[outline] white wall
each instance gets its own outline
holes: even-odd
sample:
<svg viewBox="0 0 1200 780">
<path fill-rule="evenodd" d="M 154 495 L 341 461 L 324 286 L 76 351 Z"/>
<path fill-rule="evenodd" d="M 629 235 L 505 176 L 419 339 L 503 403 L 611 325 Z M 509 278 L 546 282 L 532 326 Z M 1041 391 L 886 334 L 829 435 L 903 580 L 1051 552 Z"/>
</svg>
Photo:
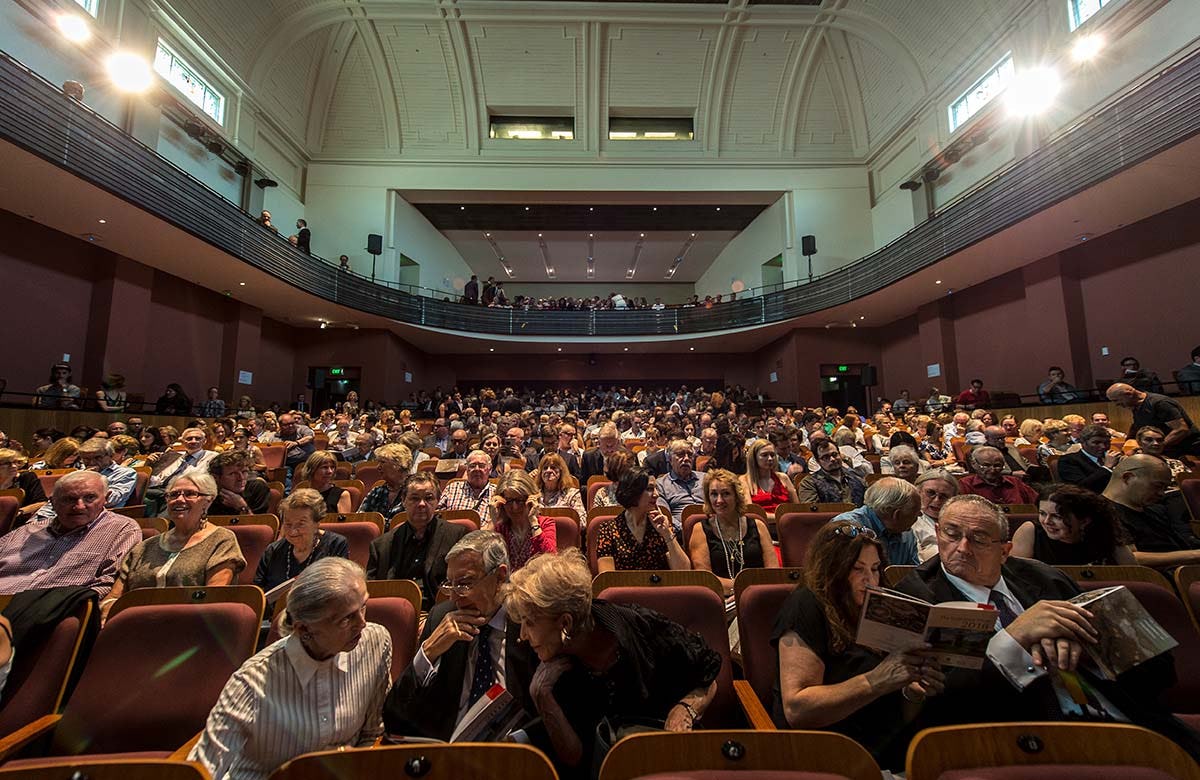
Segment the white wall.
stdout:
<svg viewBox="0 0 1200 780">
<path fill-rule="evenodd" d="M 728 295 L 734 282 L 741 282 L 745 289 L 761 286 L 761 265 L 784 252 L 785 243 L 785 199 L 782 198 L 761 213 L 749 226 L 730 241 L 695 285 L 695 292 L 702 297 L 719 294 Z"/>
<path fill-rule="evenodd" d="M 191 138 L 179 127 L 162 117 L 157 140 L 157 152 L 217 192 L 235 205 L 239 205 L 241 196 L 241 177 L 225 162 L 211 153 L 197 141 Z"/>
<path fill-rule="evenodd" d="M 361 274 L 370 275 L 372 267 L 372 259 L 365 249 L 369 232 L 387 236 L 390 219 L 387 208 L 388 194 L 385 188 L 372 187 L 334 186 L 310 183 L 306 190 L 305 213 L 312 236 L 311 251 L 335 263 L 341 253 L 349 256 L 351 268 Z M 398 259 L 395 253 L 385 242 L 384 253 L 377 259 L 376 274 L 378 279 L 394 282 L 398 281 Z"/>
<path fill-rule="evenodd" d="M 391 247 L 420 264 L 419 285 L 448 293 L 460 292 L 472 273 L 470 267 L 450 241 L 440 232 L 414 207 L 399 196 L 394 196 L 394 219 L 391 236 Z"/>
</svg>

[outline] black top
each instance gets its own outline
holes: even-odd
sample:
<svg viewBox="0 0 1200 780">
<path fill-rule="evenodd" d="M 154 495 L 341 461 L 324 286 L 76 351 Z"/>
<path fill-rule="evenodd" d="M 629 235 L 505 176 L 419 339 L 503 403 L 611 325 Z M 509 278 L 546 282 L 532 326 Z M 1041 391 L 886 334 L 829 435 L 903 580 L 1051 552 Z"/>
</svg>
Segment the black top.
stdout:
<svg viewBox="0 0 1200 780">
<path fill-rule="evenodd" d="M 1157 505 L 1147 506 L 1141 511 L 1113 502 L 1113 507 L 1117 512 L 1126 531 L 1137 549 L 1146 552 L 1170 552 L 1195 548 L 1193 543 L 1179 534 L 1171 522 L 1165 509 Z"/>
<path fill-rule="evenodd" d="M 603 673 L 594 673 L 571 657 L 571 667 L 554 686 L 554 697 L 583 746 L 583 758 L 575 771 L 556 763 L 562 777 L 584 776 L 591 766 L 596 726 L 606 715 L 614 724 L 633 719 L 663 719 L 679 700 L 692 691 L 710 685 L 718 676 L 722 663 L 721 656 L 707 645 L 703 638 L 656 612 L 637 605 L 619 605 L 596 599 L 592 604 L 591 613 L 596 628 L 614 634 L 618 645 L 616 663 Z"/>
<path fill-rule="evenodd" d="M 1172 398 L 1150 391 L 1143 402 L 1133 410 L 1132 423 L 1128 434 L 1129 438 L 1133 438 L 1137 430 L 1144 426 L 1151 425 L 1158 427 L 1167 435 L 1170 431 L 1169 422 L 1182 419 L 1190 433 L 1184 440 L 1170 447 L 1166 454 L 1170 456 L 1175 456 L 1188 450 L 1200 436 L 1193 422 L 1180 404 Z"/>
<path fill-rule="evenodd" d="M 770 640 L 777 649 L 780 638 L 792 631 L 821 659 L 825 666 L 822 684 L 832 686 L 873 670 L 882 660 L 884 656 L 855 644 L 840 652 L 832 651 L 828 618 L 814 594 L 804 586 L 798 586 L 786 599 L 777 618 Z M 862 707 L 841 721 L 824 728 L 850 737 L 868 749 L 884 769 L 899 769 L 904 766 L 909 730 L 904 726 L 902 694 L 898 691 L 881 697 Z M 778 667 L 774 686 L 772 718 L 780 729 L 790 729 L 784 714 Z"/>
<path fill-rule="evenodd" d="M 426 558 L 439 518 L 434 515 L 421 538 L 417 538 L 410 526 L 406 523 L 397 529 L 395 542 L 392 549 L 392 560 L 388 568 L 390 579 L 413 579 L 422 585 L 424 604 L 433 605 L 436 595 L 435 589 L 440 583 L 431 581 L 426 575 Z"/>
<path fill-rule="evenodd" d="M 1089 539 L 1086 534 L 1081 542 L 1073 544 L 1061 542 L 1050 538 L 1040 523 L 1033 522 L 1034 530 L 1033 558 L 1051 566 L 1116 565 L 1114 552 L 1112 548 L 1107 549 L 1094 538 Z"/>
<path fill-rule="evenodd" d="M 740 546 L 733 538 L 722 541 L 715 529 L 716 518 L 706 518 L 702 523 L 708 545 L 711 570 L 719 577 L 733 579 L 737 573 L 746 568 L 760 568 L 764 566 L 762 545 L 754 517 L 746 517 L 746 531 L 741 540 Z"/>
<path fill-rule="evenodd" d="M 33 471 L 22 471 L 17 473 L 13 483 L 12 488 L 22 489 L 25 494 L 22 504 L 23 506 L 46 501 L 47 497 L 38 476 Z"/>
<path fill-rule="evenodd" d="M 264 514 L 268 512 L 270 495 L 270 489 L 266 481 L 260 478 L 253 478 L 248 480 L 242 495 L 249 508 L 249 514 Z M 223 503 L 221 496 L 219 494 L 207 511 L 209 515 L 218 516 L 243 514 L 238 509 Z"/>
<path fill-rule="evenodd" d="M 307 559 L 303 561 L 296 561 L 291 543 L 282 538 L 268 545 L 261 558 L 254 577 L 253 584 L 266 591 L 299 574 L 315 561 L 328 557 L 349 558 L 349 548 L 347 539 L 341 535 L 331 531 L 326 531 L 319 536 L 316 544 Z"/>
<path fill-rule="evenodd" d="M 327 508 L 327 513 L 339 513 L 338 503 L 343 493 L 346 493 L 345 489 L 335 484 L 334 484 L 322 491 L 318 491 L 323 498 Z"/>
</svg>

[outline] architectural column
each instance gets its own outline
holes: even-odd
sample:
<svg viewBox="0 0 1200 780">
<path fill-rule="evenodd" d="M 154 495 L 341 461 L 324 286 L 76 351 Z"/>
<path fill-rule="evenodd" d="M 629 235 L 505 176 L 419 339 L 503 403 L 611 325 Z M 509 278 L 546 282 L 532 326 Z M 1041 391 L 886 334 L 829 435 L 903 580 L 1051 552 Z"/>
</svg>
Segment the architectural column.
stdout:
<svg viewBox="0 0 1200 780">
<path fill-rule="evenodd" d="M 145 341 L 151 337 L 151 295 L 155 272 L 152 268 L 116 255 L 105 253 L 96 264 L 96 277 L 93 283 L 82 376 L 77 381 L 93 390 L 98 389 L 105 374 L 115 372 L 125 376 L 127 388 L 145 388 Z"/>
<path fill-rule="evenodd" d="M 922 363 L 926 367 L 936 364 L 940 367 L 940 376 L 929 377 L 925 385 L 919 392 L 922 397 L 930 387 L 938 387 L 947 395 L 955 396 L 960 385 L 958 374 L 957 357 L 957 348 L 951 298 L 944 297 L 923 305 L 918 310 L 918 321 Z M 913 392 L 914 397 L 920 397 L 915 388 Z"/>
<path fill-rule="evenodd" d="M 1022 273 L 1025 290 L 1026 323 L 1038 323 L 1030 332 L 1036 332 L 1038 338 L 1031 338 L 1023 346 L 1032 362 L 1046 368 L 1052 365 L 1062 366 L 1067 375 L 1067 381 L 1079 388 L 1091 388 L 1094 382 L 1088 351 L 1087 327 L 1080 283 L 1067 257 L 1062 254 L 1055 254 L 1024 267 Z"/>
<path fill-rule="evenodd" d="M 242 370 L 252 373 L 252 382 L 259 381 L 258 372 L 267 368 L 260 365 L 261 332 L 263 315 L 261 309 L 229 299 L 224 320 L 219 383 L 220 395 L 232 408 L 236 408 L 238 398 L 244 394 L 253 396 L 253 385 L 240 384 L 239 377 Z"/>
</svg>

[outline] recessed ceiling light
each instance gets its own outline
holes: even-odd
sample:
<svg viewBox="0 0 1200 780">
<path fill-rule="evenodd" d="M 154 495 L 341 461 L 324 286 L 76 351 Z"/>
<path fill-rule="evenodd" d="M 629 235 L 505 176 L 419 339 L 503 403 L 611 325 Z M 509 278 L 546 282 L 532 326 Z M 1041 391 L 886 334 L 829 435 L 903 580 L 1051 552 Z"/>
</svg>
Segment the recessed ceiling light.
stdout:
<svg viewBox="0 0 1200 780">
<path fill-rule="evenodd" d="M 485 233 L 485 237 L 491 237 L 491 233 L 489 232 L 487 233 Z"/>
<path fill-rule="evenodd" d="M 246 286 L 246 283 L 244 282 L 239 282 L 239 286 Z"/>
<path fill-rule="evenodd" d="M 562 352 L 562 347 L 558 347 L 557 350 L 558 352 Z"/>
<path fill-rule="evenodd" d="M 105 219 L 100 219 L 97 221 L 101 224 L 106 224 L 107 220 Z"/>
<path fill-rule="evenodd" d="M 865 315 L 863 315 L 858 319 L 863 320 L 865 319 Z"/>
<path fill-rule="evenodd" d="M 691 237 L 696 237 L 696 233 L 690 233 Z"/>
<path fill-rule="evenodd" d="M 531 207 L 527 206 L 523 208 L 525 211 L 529 211 Z"/>
<path fill-rule="evenodd" d="M 940 280 L 935 280 L 935 284 L 939 285 L 942 284 L 942 280 L 938 279 Z"/>
<path fill-rule="evenodd" d="M 460 206 L 460 211 L 465 211 L 466 206 Z"/>
<path fill-rule="evenodd" d="M 640 233 L 640 237 L 644 238 L 645 237 L 645 233 Z"/>
<path fill-rule="evenodd" d="M 657 211 L 657 207 L 652 207 L 652 211 Z"/>
<path fill-rule="evenodd" d="M 689 347 L 690 352 L 691 351 L 693 351 L 696 349 L 693 347 Z"/>
<path fill-rule="evenodd" d="M 495 349 L 493 348 L 489 348 L 489 352 L 495 352 Z"/>
<path fill-rule="evenodd" d="M 589 238 L 595 237 L 594 236 L 594 234 L 590 233 L 589 234 Z"/>
<path fill-rule="evenodd" d="M 629 351 L 629 349 L 628 347 L 624 347 L 624 351 L 627 352 Z"/>
<path fill-rule="evenodd" d="M 716 207 L 716 211 L 721 211 L 721 207 Z"/>
<path fill-rule="evenodd" d="M 594 211 L 594 207 L 589 207 L 589 212 L 593 212 Z"/>
<path fill-rule="evenodd" d="M 539 238 L 543 237 L 543 235 L 544 234 L 540 233 L 538 235 Z"/>
</svg>

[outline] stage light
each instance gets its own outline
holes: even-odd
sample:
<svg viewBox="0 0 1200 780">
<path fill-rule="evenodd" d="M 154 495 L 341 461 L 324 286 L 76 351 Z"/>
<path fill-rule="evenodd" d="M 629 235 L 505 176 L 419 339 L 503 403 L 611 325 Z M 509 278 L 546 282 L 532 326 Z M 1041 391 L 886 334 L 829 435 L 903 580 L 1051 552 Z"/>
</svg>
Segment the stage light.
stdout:
<svg viewBox="0 0 1200 780">
<path fill-rule="evenodd" d="M 148 62 L 140 56 L 131 52 L 115 52 L 106 61 L 106 68 L 112 81 L 120 90 L 128 92 L 143 92 L 151 87 L 154 82 L 154 75 Z"/>
<path fill-rule="evenodd" d="M 1090 61 L 1096 57 L 1103 48 L 1105 43 L 1103 36 L 1097 34 L 1081 36 L 1076 42 L 1072 48 L 1072 57 L 1075 61 L 1080 62 Z"/>
<path fill-rule="evenodd" d="M 83 43 L 91 38 L 91 30 L 89 24 L 79 14 L 63 13 L 57 16 L 56 25 L 60 33 L 69 41 L 73 43 Z"/>
<path fill-rule="evenodd" d="M 1018 117 L 1034 116 L 1043 113 L 1051 107 L 1061 88 L 1061 81 L 1059 75 L 1052 67 L 1035 67 L 1017 74 L 1005 92 L 1005 101 L 1011 114 Z"/>
</svg>

